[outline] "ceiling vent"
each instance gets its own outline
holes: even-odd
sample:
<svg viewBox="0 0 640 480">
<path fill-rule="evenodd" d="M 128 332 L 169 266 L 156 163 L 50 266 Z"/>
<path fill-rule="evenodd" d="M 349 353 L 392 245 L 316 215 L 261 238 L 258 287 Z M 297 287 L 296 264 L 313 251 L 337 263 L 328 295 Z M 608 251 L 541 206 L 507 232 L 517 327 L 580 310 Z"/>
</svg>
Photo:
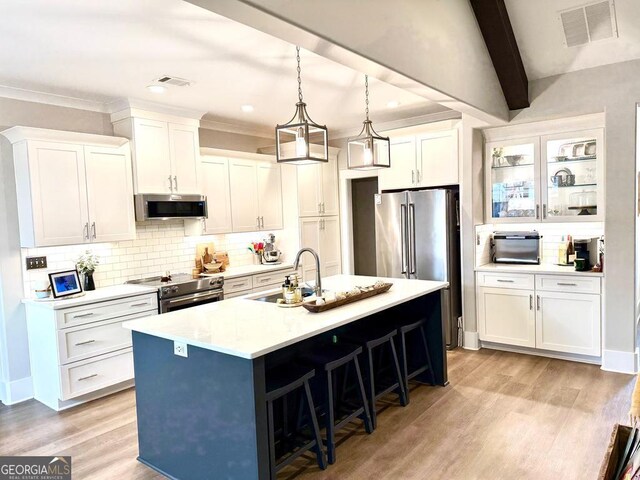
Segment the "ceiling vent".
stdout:
<svg viewBox="0 0 640 480">
<path fill-rule="evenodd" d="M 177 77 L 163 76 L 154 81 L 161 84 L 178 86 L 181 87 L 189 86 L 193 83 L 191 81 Z"/>
<path fill-rule="evenodd" d="M 567 47 L 571 47 L 618 36 L 614 5 L 612 0 L 607 0 L 589 4 L 576 8 L 560 12 L 560 18 L 565 38 L 565 43 Z"/>
</svg>

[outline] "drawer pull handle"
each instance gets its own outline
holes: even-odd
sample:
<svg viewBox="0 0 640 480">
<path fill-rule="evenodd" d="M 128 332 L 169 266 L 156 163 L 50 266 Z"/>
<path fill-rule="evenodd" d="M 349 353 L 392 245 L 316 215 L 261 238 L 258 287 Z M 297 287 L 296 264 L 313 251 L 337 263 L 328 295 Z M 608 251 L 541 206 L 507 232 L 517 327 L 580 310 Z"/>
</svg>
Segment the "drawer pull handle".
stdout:
<svg viewBox="0 0 640 480">
<path fill-rule="evenodd" d="M 73 319 L 74 318 L 80 318 L 92 316 L 94 313 L 92 312 L 87 313 L 78 315 L 74 315 Z"/>
<path fill-rule="evenodd" d="M 572 286 L 576 287 L 579 286 L 575 283 L 571 283 L 557 282 L 557 285 L 562 286 Z"/>
<path fill-rule="evenodd" d="M 99 375 L 96 373 L 93 374 L 88 376 L 78 378 L 78 381 L 82 381 L 90 379 L 95 377 Z"/>
<path fill-rule="evenodd" d="M 260 283 L 265 283 L 272 280 L 272 278 L 270 277 L 268 278 L 264 278 L 260 279 Z"/>
<path fill-rule="evenodd" d="M 132 307 L 136 307 L 149 305 L 149 302 L 140 302 L 142 303 L 138 303 L 130 305 Z"/>
<path fill-rule="evenodd" d="M 514 280 L 497 279 L 498 282 L 505 283 L 514 283 Z"/>
<path fill-rule="evenodd" d="M 76 343 L 75 346 L 80 346 L 90 344 L 95 342 L 96 341 L 92 339 L 87 341 Z"/>
<path fill-rule="evenodd" d="M 230 287 L 232 288 L 235 288 L 242 287 L 246 285 L 245 283 L 236 283 L 238 284 L 234 284 Z"/>
</svg>

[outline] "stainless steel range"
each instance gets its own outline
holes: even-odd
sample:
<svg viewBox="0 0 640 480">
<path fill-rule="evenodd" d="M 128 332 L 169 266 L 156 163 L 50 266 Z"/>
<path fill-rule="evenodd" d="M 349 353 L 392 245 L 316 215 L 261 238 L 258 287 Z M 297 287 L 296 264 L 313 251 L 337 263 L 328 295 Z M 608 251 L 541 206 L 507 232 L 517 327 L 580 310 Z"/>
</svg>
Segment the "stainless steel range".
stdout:
<svg viewBox="0 0 640 480">
<path fill-rule="evenodd" d="M 159 309 L 159 313 L 167 313 L 173 311 L 223 300 L 223 293 L 224 277 L 194 277 L 189 274 L 174 274 L 161 277 L 160 276 L 128 281 L 127 283 L 144 285 L 158 288 Z"/>
</svg>

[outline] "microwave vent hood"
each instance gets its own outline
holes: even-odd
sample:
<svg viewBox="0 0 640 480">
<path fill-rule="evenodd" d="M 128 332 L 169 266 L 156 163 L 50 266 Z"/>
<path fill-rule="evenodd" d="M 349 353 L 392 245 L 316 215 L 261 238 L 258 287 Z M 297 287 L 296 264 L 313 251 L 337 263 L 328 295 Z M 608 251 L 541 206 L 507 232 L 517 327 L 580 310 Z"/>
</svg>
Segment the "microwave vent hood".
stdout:
<svg viewBox="0 0 640 480">
<path fill-rule="evenodd" d="M 207 201 L 206 196 L 197 194 L 135 194 L 134 199 L 136 221 L 141 222 L 151 220 L 186 219 L 198 219 L 207 218 Z"/>
</svg>

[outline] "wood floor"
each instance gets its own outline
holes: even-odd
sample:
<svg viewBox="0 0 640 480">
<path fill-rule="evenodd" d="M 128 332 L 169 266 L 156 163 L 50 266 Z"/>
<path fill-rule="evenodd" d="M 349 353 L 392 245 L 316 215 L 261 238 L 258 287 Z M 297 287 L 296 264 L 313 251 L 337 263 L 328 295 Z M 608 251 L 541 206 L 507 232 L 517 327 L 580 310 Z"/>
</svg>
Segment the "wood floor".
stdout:
<svg viewBox="0 0 640 480">
<path fill-rule="evenodd" d="M 626 423 L 635 376 L 602 372 L 597 366 L 483 349 L 475 353 L 459 349 L 449 353 L 449 376 L 451 384 L 447 387 L 419 387 L 411 391 L 411 403 L 408 407 L 388 406 L 379 415 L 378 429 L 368 436 L 358 427 L 338 437 L 342 439 L 337 451 L 337 463 L 321 472 L 311 460 L 301 459 L 278 476 L 287 480 L 435 479 L 595 479 L 614 423 Z M 72 455 L 74 479 L 151 479 L 164 478 L 136 461 L 137 449 L 134 391 L 128 390 L 61 413 L 57 413 L 33 400 L 10 407 L 0 404 L 0 455 Z"/>
</svg>

